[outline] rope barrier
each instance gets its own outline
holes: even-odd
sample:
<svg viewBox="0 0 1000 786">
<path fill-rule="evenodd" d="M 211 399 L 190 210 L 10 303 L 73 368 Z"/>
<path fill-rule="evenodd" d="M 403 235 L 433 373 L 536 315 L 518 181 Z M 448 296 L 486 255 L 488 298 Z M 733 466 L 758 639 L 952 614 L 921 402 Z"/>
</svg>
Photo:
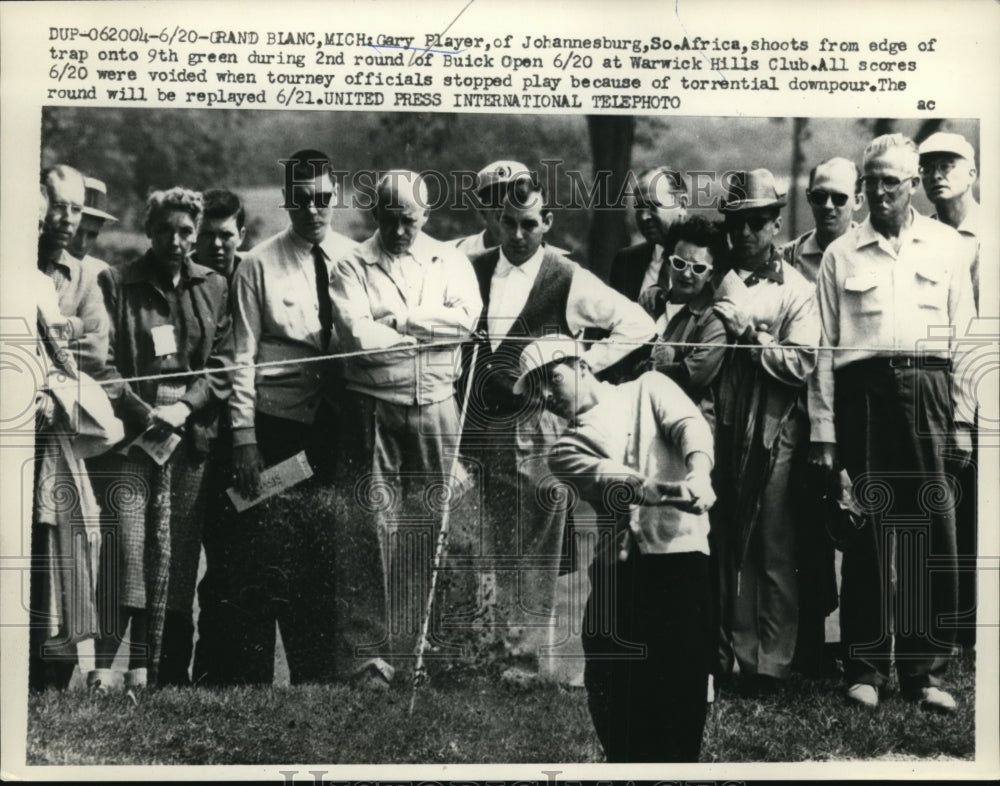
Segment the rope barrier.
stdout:
<svg viewBox="0 0 1000 786">
<path fill-rule="evenodd" d="M 420 343 L 405 343 L 383 348 L 324 354 L 306 358 L 286 359 L 205 368 L 196 370 L 94 380 L 96 384 L 103 386 L 175 379 L 188 379 L 193 376 L 223 374 L 241 370 L 321 363 L 328 363 L 332 361 L 404 352 L 418 353 L 436 349 L 457 349 L 485 339 L 464 338 Z M 839 352 L 875 352 L 879 354 L 926 355 L 954 354 L 957 350 L 944 344 L 950 339 L 927 337 L 928 344 L 943 344 L 938 348 L 920 350 L 857 346 L 785 345 L 778 343 L 767 345 L 740 343 L 729 343 L 722 345 L 712 342 L 670 342 L 657 339 L 641 341 L 615 340 L 590 342 L 590 346 L 623 346 L 637 348 L 644 346 L 666 345 L 677 348 L 716 348 L 723 346 L 728 349 L 781 350 L 809 350 Z M 566 338 L 560 335 L 537 337 L 504 337 L 504 342 L 529 343 L 548 338 Z M 49 389 L 71 389 L 73 385 L 53 386 Z"/>
</svg>

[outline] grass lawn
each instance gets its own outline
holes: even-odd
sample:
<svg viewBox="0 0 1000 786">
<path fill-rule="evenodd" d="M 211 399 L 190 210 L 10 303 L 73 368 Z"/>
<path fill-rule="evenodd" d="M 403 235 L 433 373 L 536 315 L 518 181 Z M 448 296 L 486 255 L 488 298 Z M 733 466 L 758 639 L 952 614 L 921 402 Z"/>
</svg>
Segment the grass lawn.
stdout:
<svg viewBox="0 0 1000 786">
<path fill-rule="evenodd" d="M 422 688 L 413 717 L 406 716 L 410 688 L 401 685 L 384 694 L 360 692 L 341 686 L 310 686 L 149 691 L 136 707 L 120 692 L 94 697 L 82 691 L 36 694 L 29 699 L 27 758 L 28 764 L 137 764 L 424 763 L 600 762 L 604 759 L 591 727 L 584 690 L 546 685 L 523 691 L 512 691 L 480 672 Z M 846 704 L 836 680 L 808 682 L 796 677 L 780 696 L 753 700 L 723 692 L 711 709 L 705 733 L 702 762 L 754 762 L 930 758 L 974 758 L 974 657 L 966 654 L 949 671 L 949 686 L 961 705 L 953 717 L 924 713 L 891 691 L 875 712 Z"/>
</svg>

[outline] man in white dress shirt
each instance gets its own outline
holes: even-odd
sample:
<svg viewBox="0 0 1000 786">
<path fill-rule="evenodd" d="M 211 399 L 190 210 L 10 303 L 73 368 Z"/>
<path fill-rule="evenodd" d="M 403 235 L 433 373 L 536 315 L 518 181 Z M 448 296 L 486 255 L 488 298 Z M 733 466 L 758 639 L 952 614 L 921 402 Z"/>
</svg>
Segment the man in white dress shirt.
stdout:
<svg viewBox="0 0 1000 786">
<path fill-rule="evenodd" d="M 348 252 L 354 243 L 329 227 L 336 190 L 329 159 L 320 151 L 303 149 L 286 161 L 284 199 L 291 225 L 253 248 L 236 269 L 231 284 L 235 353 L 229 409 L 233 441 L 234 483 L 248 497 L 260 491 L 260 471 L 304 451 L 317 476 L 286 498 L 283 494 L 261 503 L 243 514 L 244 582 L 236 613 L 243 622 L 242 631 L 233 634 L 234 682 L 271 683 L 273 676 L 276 618 L 279 624 L 293 682 L 330 680 L 343 675 L 342 660 L 329 656 L 333 647 L 333 578 L 326 562 L 333 545 L 332 528 L 306 515 L 319 509 L 320 478 L 331 475 L 335 445 L 334 414 L 336 394 L 329 362 L 314 360 L 328 353 L 332 328 L 329 281 L 331 265 Z"/>
<path fill-rule="evenodd" d="M 967 464 L 972 446 L 970 433 L 975 407 L 969 380 L 953 369 L 961 367 L 960 343 L 948 338 L 929 340 L 950 325 L 960 340 L 975 314 L 969 270 L 971 250 L 953 228 L 917 214 L 910 204 L 919 180 L 917 146 L 900 133 L 875 138 L 865 150 L 861 182 L 871 211 L 868 219 L 828 246 L 821 264 L 818 293 L 823 345 L 840 351 L 821 351 L 818 367 L 819 395 L 810 401 L 811 438 L 824 448 L 823 462 L 830 467 L 839 459 L 856 483 L 855 497 L 867 510 L 866 525 L 845 551 L 842 566 L 841 625 L 848 699 L 864 706 L 877 707 L 894 659 L 902 695 L 926 709 L 955 712 L 956 700 L 941 687 L 951 654 L 957 608 L 957 566 L 954 499 L 945 456 Z"/>
</svg>

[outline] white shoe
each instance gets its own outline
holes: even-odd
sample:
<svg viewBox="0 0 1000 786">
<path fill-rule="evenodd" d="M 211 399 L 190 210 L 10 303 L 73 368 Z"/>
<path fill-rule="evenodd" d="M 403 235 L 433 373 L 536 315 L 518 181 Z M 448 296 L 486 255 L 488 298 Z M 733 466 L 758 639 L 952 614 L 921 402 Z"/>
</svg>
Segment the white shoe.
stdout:
<svg viewBox="0 0 1000 786">
<path fill-rule="evenodd" d="M 89 671 L 87 675 L 87 687 L 90 692 L 95 695 L 100 695 L 107 694 L 111 688 L 113 676 L 113 669 L 95 669 Z"/>
<path fill-rule="evenodd" d="M 919 704 L 922 709 L 945 713 L 954 713 L 957 709 L 957 703 L 951 694 L 937 687 L 926 687 L 921 689 L 919 696 Z"/>
<path fill-rule="evenodd" d="M 878 692 L 874 685 L 857 683 L 850 686 L 847 691 L 846 696 L 849 701 L 862 706 L 874 708 L 878 706 L 879 702 Z"/>
</svg>

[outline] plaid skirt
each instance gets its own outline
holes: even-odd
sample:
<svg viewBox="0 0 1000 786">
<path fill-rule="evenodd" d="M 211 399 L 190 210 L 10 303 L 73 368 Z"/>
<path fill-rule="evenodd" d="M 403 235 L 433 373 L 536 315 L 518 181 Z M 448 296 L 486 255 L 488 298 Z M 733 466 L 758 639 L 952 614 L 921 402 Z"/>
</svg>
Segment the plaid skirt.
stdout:
<svg viewBox="0 0 1000 786">
<path fill-rule="evenodd" d="M 175 449 L 166 466 L 169 470 L 170 549 L 167 609 L 174 611 L 190 611 L 193 607 L 200 553 L 203 517 L 206 500 L 206 486 L 204 482 L 205 460 L 192 451 L 186 435 Z M 147 605 L 146 589 L 153 577 L 147 576 L 146 545 L 150 530 L 156 526 L 154 501 L 157 475 L 162 469 L 139 448 L 131 448 L 121 467 L 122 481 L 130 486 L 135 503 L 119 508 L 120 605 L 145 609 Z M 160 383 L 155 404 L 159 406 L 177 402 L 186 390 L 184 385 Z"/>
</svg>

